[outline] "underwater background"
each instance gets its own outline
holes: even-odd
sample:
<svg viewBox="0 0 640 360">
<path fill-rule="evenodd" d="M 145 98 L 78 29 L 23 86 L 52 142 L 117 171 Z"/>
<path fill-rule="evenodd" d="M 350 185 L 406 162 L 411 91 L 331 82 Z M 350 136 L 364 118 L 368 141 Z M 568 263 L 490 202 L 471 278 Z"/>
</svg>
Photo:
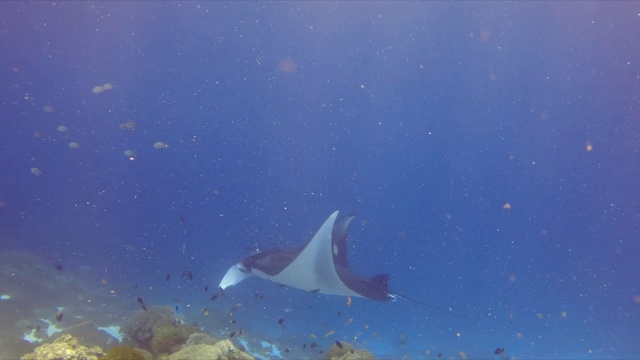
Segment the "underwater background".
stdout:
<svg viewBox="0 0 640 360">
<path fill-rule="evenodd" d="M 268 350 L 253 349 L 254 357 L 320 359 L 336 341 L 347 342 L 380 358 L 444 359 L 637 358 L 640 353 L 640 191 L 640 2 L 0 2 L 0 342 L 0 358 L 17 358 L 65 333 L 103 332 L 107 348 L 122 339 L 121 325 L 144 305 L 170 307 L 176 318 L 218 338 L 266 343 Z M 431 306 L 408 301 L 380 302 L 309 293 L 257 279 L 246 280 L 216 298 L 218 282 L 232 264 L 260 249 L 303 245 L 333 211 L 358 215 L 350 229 L 349 256 L 354 271 L 365 276 L 389 273 L 391 290 Z"/>
</svg>

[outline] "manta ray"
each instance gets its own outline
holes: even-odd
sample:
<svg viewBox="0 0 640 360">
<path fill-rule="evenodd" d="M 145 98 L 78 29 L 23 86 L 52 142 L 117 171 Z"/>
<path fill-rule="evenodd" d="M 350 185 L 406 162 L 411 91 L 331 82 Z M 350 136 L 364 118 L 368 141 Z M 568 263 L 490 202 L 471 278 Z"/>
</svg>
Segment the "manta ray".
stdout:
<svg viewBox="0 0 640 360">
<path fill-rule="evenodd" d="M 344 218 L 340 222 L 336 222 L 339 211 L 335 211 L 327 218 L 311 240 L 298 249 L 273 249 L 265 250 L 245 258 L 230 268 L 218 286 L 223 289 L 236 284 L 249 277 L 254 276 L 283 285 L 313 293 L 366 298 L 366 299 L 382 301 L 394 300 L 398 298 L 411 299 L 390 291 L 388 287 L 388 274 L 382 274 L 367 278 L 358 275 L 352 271 L 349 265 L 347 255 L 347 231 L 355 216 L 351 215 Z"/>
</svg>

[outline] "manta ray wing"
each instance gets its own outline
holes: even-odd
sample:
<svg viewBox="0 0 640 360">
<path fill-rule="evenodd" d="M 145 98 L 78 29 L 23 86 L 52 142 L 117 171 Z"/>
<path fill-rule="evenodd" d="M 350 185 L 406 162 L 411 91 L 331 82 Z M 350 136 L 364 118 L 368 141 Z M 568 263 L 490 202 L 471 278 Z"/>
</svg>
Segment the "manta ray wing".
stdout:
<svg viewBox="0 0 640 360">
<path fill-rule="evenodd" d="M 348 264 L 346 240 L 348 227 L 355 216 L 348 216 L 343 221 L 336 223 L 339 211 L 335 211 L 326 220 L 310 241 L 303 247 L 297 250 L 266 250 L 246 258 L 230 268 L 220 283 L 222 289 L 234 285 L 251 276 L 255 276 L 284 285 L 310 292 L 344 296 L 363 297 L 375 300 L 390 300 L 387 284 L 380 276 L 369 279 L 364 278 L 352 272 Z"/>
<path fill-rule="evenodd" d="M 256 275 L 269 280 L 292 287 L 307 291 L 311 291 L 326 294 L 350 296 L 361 296 L 352 290 L 342 281 L 337 272 L 334 262 L 334 258 L 332 244 L 332 237 L 334 225 L 339 212 L 336 211 L 328 217 L 312 239 L 291 263 L 278 273 L 274 275 L 268 275 L 263 273 L 258 269 L 253 269 Z"/>
</svg>

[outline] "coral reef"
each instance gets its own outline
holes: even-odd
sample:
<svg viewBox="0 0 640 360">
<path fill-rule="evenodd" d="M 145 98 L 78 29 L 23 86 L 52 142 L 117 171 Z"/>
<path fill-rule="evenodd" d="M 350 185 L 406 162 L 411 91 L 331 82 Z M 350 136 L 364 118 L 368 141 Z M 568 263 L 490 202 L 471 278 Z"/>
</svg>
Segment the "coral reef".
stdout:
<svg viewBox="0 0 640 360">
<path fill-rule="evenodd" d="M 146 360 L 148 359 L 145 353 L 141 352 L 142 349 L 135 349 L 130 347 L 122 346 L 118 346 L 109 350 L 105 356 L 100 360 Z M 150 353 L 149 356 L 150 359 Z"/>
<path fill-rule="evenodd" d="M 231 360 L 253 360 L 254 358 L 250 355 L 236 348 L 230 340 L 224 340 L 212 345 L 203 344 L 187 346 L 169 356 L 167 360 L 181 360 L 204 359 Z"/>
<path fill-rule="evenodd" d="M 38 347 L 32 352 L 21 357 L 22 360 L 97 360 L 106 354 L 104 352 L 100 347 L 97 346 L 90 348 L 79 344 L 77 339 L 70 335 L 66 334 L 57 339 L 52 343 L 42 345 Z"/>
<path fill-rule="evenodd" d="M 190 335 L 186 342 L 185 346 L 197 345 L 202 344 L 211 345 L 215 345 L 215 344 L 220 341 L 207 334 L 203 333 L 195 333 Z"/>
<path fill-rule="evenodd" d="M 185 325 L 166 325 L 156 329 L 151 342 L 151 347 L 152 353 L 159 354 L 170 354 L 179 350 L 182 345 L 188 340 L 189 336 L 197 332 L 196 327 Z"/>
<path fill-rule="evenodd" d="M 361 349 L 357 349 L 352 345 L 346 342 L 340 342 L 341 348 L 335 343 L 327 352 L 324 360 L 375 360 L 374 356 L 369 352 Z"/>
<path fill-rule="evenodd" d="M 157 329 L 161 327 L 174 324 L 175 320 L 172 309 L 169 307 L 149 307 L 148 311 L 138 310 L 130 317 L 124 320 L 121 327 L 123 332 L 127 337 L 129 339 L 133 341 L 136 346 L 147 349 L 151 349 L 151 342 Z"/>
</svg>

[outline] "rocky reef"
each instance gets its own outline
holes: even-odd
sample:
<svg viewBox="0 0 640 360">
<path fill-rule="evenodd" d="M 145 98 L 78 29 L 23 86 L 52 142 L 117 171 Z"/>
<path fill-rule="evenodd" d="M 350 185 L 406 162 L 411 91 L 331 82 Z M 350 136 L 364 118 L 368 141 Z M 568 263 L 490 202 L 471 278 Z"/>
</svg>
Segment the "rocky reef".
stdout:
<svg viewBox="0 0 640 360">
<path fill-rule="evenodd" d="M 157 307 L 149 307 L 147 311 L 139 310 L 125 320 L 122 324 L 122 332 L 126 335 L 127 339 L 133 342 L 135 346 L 150 350 L 152 346 L 152 341 L 154 336 L 160 328 L 167 326 L 175 326 L 176 320 L 170 307 Z"/>
<path fill-rule="evenodd" d="M 361 349 L 357 349 L 352 345 L 346 342 L 341 342 L 339 347 L 336 343 L 326 352 L 325 360 L 375 360 L 374 356 L 369 352 L 365 350 Z"/>
<path fill-rule="evenodd" d="M 169 356 L 167 360 L 181 360 L 204 359 L 233 360 L 253 360 L 254 357 L 236 348 L 230 340 L 224 340 L 212 345 L 202 344 L 186 346 L 177 352 Z"/>
<path fill-rule="evenodd" d="M 105 354 L 101 348 L 96 346 L 89 348 L 80 344 L 76 338 L 70 335 L 66 334 L 57 339 L 52 343 L 42 345 L 38 347 L 32 352 L 21 357 L 22 360 L 97 360 L 103 357 Z"/>
</svg>

